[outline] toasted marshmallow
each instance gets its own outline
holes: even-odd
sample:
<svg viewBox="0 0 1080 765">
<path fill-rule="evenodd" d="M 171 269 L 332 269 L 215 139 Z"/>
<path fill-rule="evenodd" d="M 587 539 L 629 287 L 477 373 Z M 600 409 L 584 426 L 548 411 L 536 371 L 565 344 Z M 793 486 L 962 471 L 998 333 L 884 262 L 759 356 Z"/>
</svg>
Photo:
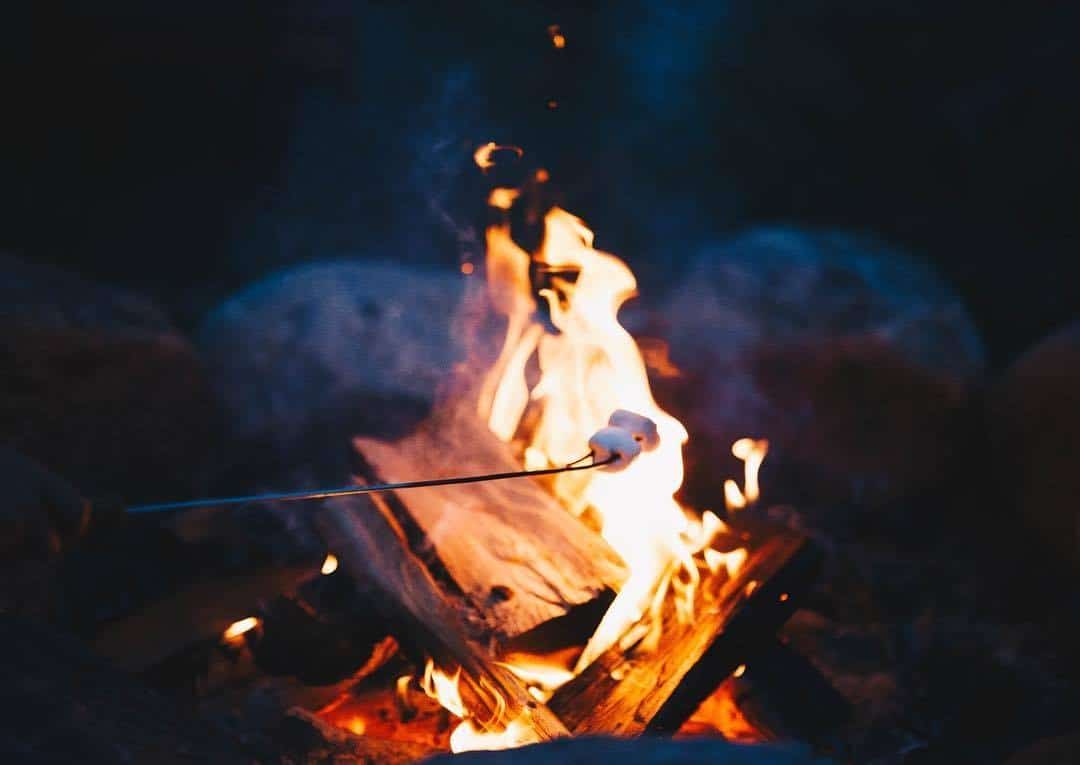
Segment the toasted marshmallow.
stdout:
<svg viewBox="0 0 1080 765">
<path fill-rule="evenodd" d="M 639 442 L 643 451 L 650 452 L 656 449 L 661 442 L 656 423 L 649 418 L 628 410 L 620 409 L 611 414 L 608 425 L 621 428 L 631 433 L 635 440 Z"/>
<path fill-rule="evenodd" d="M 609 472 L 619 472 L 625 469 L 641 453 L 642 445 L 636 440 L 631 432 L 619 427 L 607 426 L 596 432 L 589 440 L 589 445 L 595 462 L 603 462 L 615 456 L 614 460 L 600 469 Z"/>
</svg>

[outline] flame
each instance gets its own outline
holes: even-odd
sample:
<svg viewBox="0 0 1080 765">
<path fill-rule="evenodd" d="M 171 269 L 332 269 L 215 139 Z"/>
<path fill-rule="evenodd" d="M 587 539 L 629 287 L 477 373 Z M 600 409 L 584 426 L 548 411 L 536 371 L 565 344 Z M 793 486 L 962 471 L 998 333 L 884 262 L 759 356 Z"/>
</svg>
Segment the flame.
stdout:
<svg viewBox="0 0 1080 765">
<path fill-rule="evenodd" d="M 736 688 L 730 679 L 720 685 L 712 695 L 705 699 L 681 729 L 680 734 L 699 735 L 710 733 L 718 733 L 726 740 L 741 743 L 757 743 L 767 740 L 763 732 L 756 727 L 741 711 L 736 700 Z M 740 677 L 739 669 L 746 669 L 741 665 L 735 671 L 732 676 L 736 678 Z"/>
<path fill-rule="evenodd" d="M 367 727 L 366 720 L 360 716 L 355 716 L 344 722 L 344 727 L 353 733 L 361 736 L 365 734 Z"/>
<path fill-rule="evenodd" d="M 339 563 L 337 558 L 334 554 L 330 553 L 325 558 L 320 570 L 322 575 L 329 575 L 335 572 L 338 568 Z"/>
<path fill-rule="evenodd" d="M 545 217 L 545 240 L 535 262 L 545 281 L 537 293 L 542 305 L 533 298 L 529 270 L 531 258 L 511 240 L 508 225 L 498 224 L 488 230 L 487 267 L 494 304 L 508 317 L 508 333 L 502 352 L 484 383 L 479 408 L 495 435 L 511 441 L 531 403 L 540 407 L 525 453 L 527 467 L 557 466 L 579 459 L 584 445 L 616 409 L 628 409 L 653 419 L 661 436 L 660 448 L 643 454 L 622 473 L 581 472 L 558 475 L 554 482 L 554 494 L 575 514 L 594 507 L 602 522 L 602 534 L 628 565 L 630 575 L 579 660 L 578 670 L 587 665 L 651 610 L 658 590 L 664 590 L 675 568 L 682 566 L 694 580 L 698 574 L 683 538 L 689 528 L 687 515 L 673 498 L 683 481 L 682 446 L 689 436 L 681 423 L 659 407 L 652 396 L 642 355 L 632 337 L 617 321 L 618 308 L 637 291 L 632 271 L 619 258 L 593 249 L 593 234 L 579 219 L 556 207 Z M 536 386 L 528 387 L 525 375 L 526 363 L 535 353 L 541 374 Z M 557 333 L 547 332 L 534 315 L 543 307 Z"/>
<path fill-rule="evenodd" d="M 550 25 L 548 28 L 548 32 L 553 45 L 555 48 L 560 49 L 564 48 L 566 44 L 566 37 L 561 33 L 559 25 Z"/>
<path fill-rule="evenodd" d="M 494 142 L 489 142 L 475 149 L 473 156 L 475 163 L 485 173 L 497 164 L 494 159 L 494 155 L 498 152 L 503 151 L 509 151 L 514 153 L 519 159 L 523 156 L 524 152 L 520 147 L 509 145 L 500 145 Z"/>
<path fill-rule="evenodd" d="M 743 493 L 748 503 L 755 503 L 760 495 L 760 489 L 758 481 L 758 473 L 768 451 L 769 443 L 766 439 L 741 438 L 732 444 L 732 455 L 744 461 L 744 484 Z"/>
<path fill-rule="evenodd" d="M 499 663 L 525 683 L 527 691 L 537 700 L 546 703 L 558 688 L 570 680 L 575 675 L 570 669 L 545 657 L 526 654 L 509 654 Z"/>
<path fill-rule="evenodd" d="M 520 717 L 505 723 L 505 702 L 496 694 L 496 709 L 492 721 L 479 721 L 468 712 L 460 694 L 461 669 L 459 667 L 452 676 L 434 665 L 434 661 L 429 658 L 419 685 L 423 691 L 461 721 L 450 735 L 450 748 L 455 753 L 476 750 L 489 750 L 519 747 L 539 740 L 531 727 Z M 405 696 L 412 676 L 406 675 L 397 679 L 397 692 L 400 698 Z M 522 671 L 517 666 L 514 671 Z"/>
<path fill-rule="evenodd" d="M 227 627 L 223 634 L 224 639 L 230 641 L 236 640 L 246 633 L 258 626 L 259 622 L 259 618 L 251 616 L 238 620 Z"/>
<path fill-rule="evenodd" d="M 420 685 L 423 690 L 428 696 L 437 701 L 446 709 L 459 718 L 465 718 L 467 713 L 459 691 L 461 670 L 459 667 L 453 676 L 449 675 L 435 666 L 434 661 L 428 658 Z"/>
<path fill-rule="evenodd" d="M 629 576 L 580 654 L 562 665 L 549 659 L 518 655 L 505 656 L 503 665 L 521 679 L 534 698 L 542 701 L 611 647 L 637 651 L 657 650 L 661 641 L 661 608 L 671 599 L 679 622 L 690 623 L 702 576 L 734 578 L 748 559 L 746 548 L 721 550 L 713 546 L 720 535 L 730 537 L 730 530 L 717 514 L 706 510 L 698 519 L 673 498 L 683 483 L 682 449 L 689 439 L 684 425 L 658 405 L 651 392 L 647 368 L 663 376 L 679 376 L 662 342 L 652 341 L 642 350 L 618 320 L 619 308 L 637 292 L 637 280 L 624 262 L 593 247 L 593 234 L 578 217 L 554 207 L 544 217 L 545 234 L 539 251 L 532 256 L 513 242 L 507 215 L 487 229 L 485 269 L 488 296 L 493 309 L 507 320 L 502 349 L 481 382 L 476 405 L 478 414 L 498 438 L 515 446 L 529 470 L 579 462 L 592 435 L 606 425 L 614 410 L 625 409 L 652 419 L 660 436 L 659 448 L 643 453 L 622 472 L 580 471 L 553 476 L 549 488 L 567 510 L 577 516 L 587 511 L 599 521 L 601 534 L 627 565 Z M 460 671 L 451 677 L 429 662 L 421 686 L 462 721 L 451 737 L 453 751 L 519 746 L 532 740 L 531 728 L 520 720 L 481 722 L 470 718 L 458 692 Z M 759 497 L 758 472 L 769 444 L 765 440 L 741 439 L 731 447 L 745 465 L 743 489 L 732 480 L 724 487 L 727 508 L 749 506 Z M 489 198 L 489 206 L 505 213 L 518 200 L 517 190 L 496 188 Z M 477 150 L 476 163 L 486 170 L 494 164 L 491 154 L 502 147 L 490 144 Z M 541 183 L 549 178 L 542 169 L 534 177 Z"/>
<path fill-rule="evenodd" d="M 725 505 L 729 511 L 744 508 L 747 504 L 747 499 L 734 480 L 728 478 L 724 483 L 724 493 Z"/>
<path fill-rule="evenodd" d="M 450 745 L 452 752 L 457 753 L 468 751 L 495 750 L 519 747 L 540 742 L 534 731 L 521 719 L 515 719 L 499 731 L 486 731 L 474 724 L 472 720 L 464 720 L 450 735 Z"/>
</svg>

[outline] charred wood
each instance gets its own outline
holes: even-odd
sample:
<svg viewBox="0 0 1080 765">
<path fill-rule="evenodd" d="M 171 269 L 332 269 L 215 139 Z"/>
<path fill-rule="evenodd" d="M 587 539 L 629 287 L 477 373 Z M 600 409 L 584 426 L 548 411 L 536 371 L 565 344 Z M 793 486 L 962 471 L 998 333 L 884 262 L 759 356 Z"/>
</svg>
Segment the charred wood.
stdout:
<svg viewBox="0 0 1080 765">
<path fill-rule="evenodd" d="M 413 654 L 430 656 L 439 666 L 449 671 L 461 667 L 461 694 L 468 709 L 486 714 L 488 720 L 522 720 L 540 741 L 567 734 L 566 728 L 548 708 L 535 700 L 512 674 L 492 660 L 487 647 L 469 636 L 466 604 L 451 602 L 443 593 L 421 561 L 407 549 L 403 532 L 389 512 L 364 497 L 344 497 L 326 502 L 328 509 L 317 517 L 316 522 L 328 546 L 338 557 L 344 570 L 363 587 L 374 587 L 383 615 L 397 626 L 394 633 Z"/>
<path fill-rule="evenodd" d="M 796 604 L 810 587 L 820 562 L 820 552 L 802 538 L 790 535 L 775 535 L 756 547 L 735 577 L 705 579 L 695 595 L 695 618 L 689 623 L 680 623 L 671 598 L 664 606 L 662 640 L 658 651 L 639 652 L 614 646 L 579 675 L 557 691 L 548 705 L 575 735 L 592 734 L 638 735 L 644 733 L 673 733 L 756 646 L 773 640 L 775 632 L 792 613 Z"/>
</svg>

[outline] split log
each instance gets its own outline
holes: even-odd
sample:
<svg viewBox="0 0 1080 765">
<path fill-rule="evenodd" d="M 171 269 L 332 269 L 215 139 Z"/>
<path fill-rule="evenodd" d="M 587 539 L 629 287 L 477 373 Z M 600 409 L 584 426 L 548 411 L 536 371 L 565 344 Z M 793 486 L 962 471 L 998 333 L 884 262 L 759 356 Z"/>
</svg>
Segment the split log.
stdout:
<svg viewBox="0 0 1080 765">
<path fill-rule="evenodd" d="M 385 499 L 404 529 L 416 526 L 414 549 L 434 572 L 444 570 L 467 598 L 485 615 L 497 640 L 504 642 L 598 597 L 608 588 L 617 589 L 627 574 L 619 557 L 598 534 L 567 513 L 542 486 L 529 478 L 505 481 L 407 490 Z M 363 479 L 377 483 L 520 470 L 507 445 L 498 440 L 465 403 L 443 405 L 416 433 L 393 444 L 365 438 L 353 441 L 365 463 Z"/>
<path fill-rule="evenodd" d="M 235 621 L 251 615 L 258 605 L 260 599 L 269 598 L 290 590 L 301 580 L 316 573 L 315 566 L 267 567 L 246 574 L 197 580 L 173 595 L 125 618 L 103 625 L 93 640 L 93 649 L 125 671 L 141 672 L 197 643 L 218 640 L 226 628 Z"/>
<path fill-rule="evenodd" d="M 192 716 L 170 700 L 138 684 L 91 653 L 80 643 L 41 625 L 0 613 L 0 706 L 5 711 L 0 718 L 0 762 L 39 763 L 79 762 L 88 765 L 119 763 L 166 765 L 199 762 L 244 765 L 260 760 L 260 754 L 227 736 L 224 732 Z"/>
<path fill-rule="evenodd" d="M 803 538 L 781 532 L 753 548 L 739 572 L 733 578 L 705 577 L 695 596 L 695 620 L 691 623 L 679 623 L 673 601 L 669 598 L 662 613 L 663 637 L 657 651 L 642 653 L 613 646 L 582 673 L 557 691 L 548 706 L 574 734 L 611 734 L 631 736 L 647 733 L 674 733 L 708 695 L 758 646 L 774 640 L 774 635 L 810 587 L 821 561 L 821 552 Z"/>
<path fill-rule="evenodd" d="M 443 593 L 422 562 L 408 550 L 404 533 L 384 504 L 365 496 L 330 499 L 315 520 L 327 545 L 337 556 L 343 569 L 362 587 L 374 589 L 373 595 L 387 618 L 400 627 L 394 631 L 405 649 L 419 655 L 428 655 L 441 667 L 450 671 L 461 667 L 461 696 L 467 708 L 475 713 L 483 713 L 488 720 L 521 720 L 540 741 L 568 734 L 567 730 L 546 706 L 534 700 L 515 676 L 493 661 L 486 647 L 469 636 L 465 605 L 452 603 Z"/>
<path fill-rule="evenodd" d="M 745 670 L 740 676 L 730 678 L 733 699 L 743 717 L 769 740 L 799 740 L 818 746 L 827 745 L 831 736 L 850 719 L 851 705 L 830 683 L 813 663 L 778 638 L 768 642 L 744 660 Z"/>
</svg>

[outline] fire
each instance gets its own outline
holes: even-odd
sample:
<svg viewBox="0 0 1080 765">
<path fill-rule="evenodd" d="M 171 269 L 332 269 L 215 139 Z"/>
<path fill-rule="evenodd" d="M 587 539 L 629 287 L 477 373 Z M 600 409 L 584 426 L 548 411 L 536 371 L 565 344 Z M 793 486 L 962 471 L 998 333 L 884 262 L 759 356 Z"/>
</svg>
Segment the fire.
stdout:
<svg viewBox="0 0 1080 765">
<path fill-rule="evenodd" d="M 325 558 L 320 570 L 322 575 L 329 575 L 335 572 L 338 568 L 339 563 L 337 558 L 334 554 L 330 553 Z"/>
<path fill-rule="evenodd" d="M 487 274 L 492 304 L 507 318 L 507 333 L 502 351 L 483 383 L 478 409 L 497 437 L 513 442 L 527 420 L 523 452 L 527 468 L 546 468 L 579 460 L 590 435 L 605 425 L 613 410 L 626 409 L 653 419 L 660 433 L 660 448 L 642 455 L 622 473 L 581 472 L 556 476 L 552 491 L 571 512 L 579 514 L 591 506 L 602 522 L 601 533 L 627 564 L 631 574 L 581 655 L 574 670 L 579 671 L 631 631 L 658 639 L 647 623 L 658 614 L 669 587 L 691 604 L 699 575 L 693 556 L 704 551 L 717 529 L 715 515 L 709 523 L 693 521 L 673 497 L 683 482 L 682 448 L 689 438 L 683 424 L 659 407 L 652 396 L 642 352 L 616 316 L 622 304 L 636 293 L 636 281 L 629 267 L 615 256 L 593 249 L 593 234 L 580 219 L 557 207 L 546 214 L 544 243 L 534 259 L 514 243 L 507 223 L 492 225 L 487 234 Z M 709 567 L 736 569 L 745 555 L 711 551 Z M 540 369 L 540 380 L 530 387 L 525 367 L 535 355 Z M 544 313 L 556 331 L 548 332 L 539 318 Z M 540 277 L 535 299 L 530 269 Z"/>
<path fill-rule="evenodd" d="M 251 616 L 241 619 L 233 623 L 224 631 L 223 636 L 225 640 L 230 641 L 236 640 L 259 625 L 259 618 Z"/>
<path fill-rule="evenodd" d="M 505 720 L 505 706 L 500 697 L 496 696 L 496 713 L 491 721 L 480 721 L 470 715 L 462 699 L 460 691 L 461 669 L 457 670 L 451 675 L 436 667 L 433 660 L 428 659 L 419 685 L 429 697 L 439 702 L 442 707 L 461 720 L 450 736 L 450 748 L 455 753 L 476 750 L 491 750 L 518 747 L 538 741 L 532 728 L 522 719 Z M 397 691 L 400 696 L 404 696 L 412 677 L 407 675 L 397 679 Z"/>
<path fill-rule="evenodd" d="M 732 454 L 744 462 L 744 485 L 741 490 L 734 480 L 729 479 L 724 482 L 724 491 L 725 505 L 730 512 L 754 505 L 760 497 L 759 472 L 760 468 L 768 451 L 769 441 L 764 439 L 741 438 L 732 444 Z"/>
<path fill-rule="evenodd" d="M 622 260 L 593 248 L 593 234 L 578 217 L 556 207 L 544 217 L 545 235 L 540 250 L 531 256 L 512 240 L 507 214 L 520 197 L 517 189 L 494 188 L 488 204 L 505 215 L 487 230 L 485 269 L 488 296 L 493 309 L 506 320 L 506 334 L 497 358 L 480 382 L 476 411 L 496 436 L 517 448 L 527 469 L 556 467 L 583 460 L 591 436 L 606 425 L 615 410 L 628 410 L 653 420 L 660 437 L 659 448 L 644 452 L 622 472 L 581 471 L 554 475 L 549 488 L 567 511 L 579 516 L 587 511 L 599 521 L 601 534 L 627 565 L 630 574 L 580 654 L 561 658 L 525 655 L 504 655 L 502 665 L 515 674 L 540 703 L 611 647 L 637 651 L 656 650 L 661 642 L 661 609 L 669 600 L 683 623 L 693 620 L 695 596 L 703 577 L 734 577 L 746 562 L 747 550 L 739 547 L 722 551 L 711 546 L 720 534 L 730 537 L 728 526 L 714 512 L 690 513 L 674 499 L 683 482 L 682 448 L 688 441 L 687 429 L 653 399 L 643 351 L 618 320 L 619 308 L 638 291 L 634 275 Z M 461 721 L 451 736 L 452 750 L 507 748 L 533 742 L 531 727 L 523 720 L 507 720 L 503 707 L 486 722 L 471 715 L 460 693 L 461 670 L 449 674 L 428 661 L 420 686 Z M 742 489 L 732 480 L 725 485 L 725 502 L 728 510 L 750 506 L 759 498 L 758 472 L 768 449 L 768 441 L 744 438 L 732 445 L 733 454 L 745 463 Z M 667 348 L 657 341 L 646 345 L 650 367 L 659 374 L 677 377 L 681 372 L 667 359 Z M 503 149 L 522 150 L 490 143 L 477 149 L 474 160 L 485 171 L 494 166 L 493 154 Z M 553 44 L 560 48 L 565 42 L 553 27 Z M 547 171 L 539 170 L 535 180 L 547 181 Z"/>
<path fill-rule="evenodd" d="M 566 44 L 566 37 L 561 33 L 559 25 L 550 25 L 548 28 L 550 38 L 554 47 L 560 49 L 564 48 Z"/>
</svg>

